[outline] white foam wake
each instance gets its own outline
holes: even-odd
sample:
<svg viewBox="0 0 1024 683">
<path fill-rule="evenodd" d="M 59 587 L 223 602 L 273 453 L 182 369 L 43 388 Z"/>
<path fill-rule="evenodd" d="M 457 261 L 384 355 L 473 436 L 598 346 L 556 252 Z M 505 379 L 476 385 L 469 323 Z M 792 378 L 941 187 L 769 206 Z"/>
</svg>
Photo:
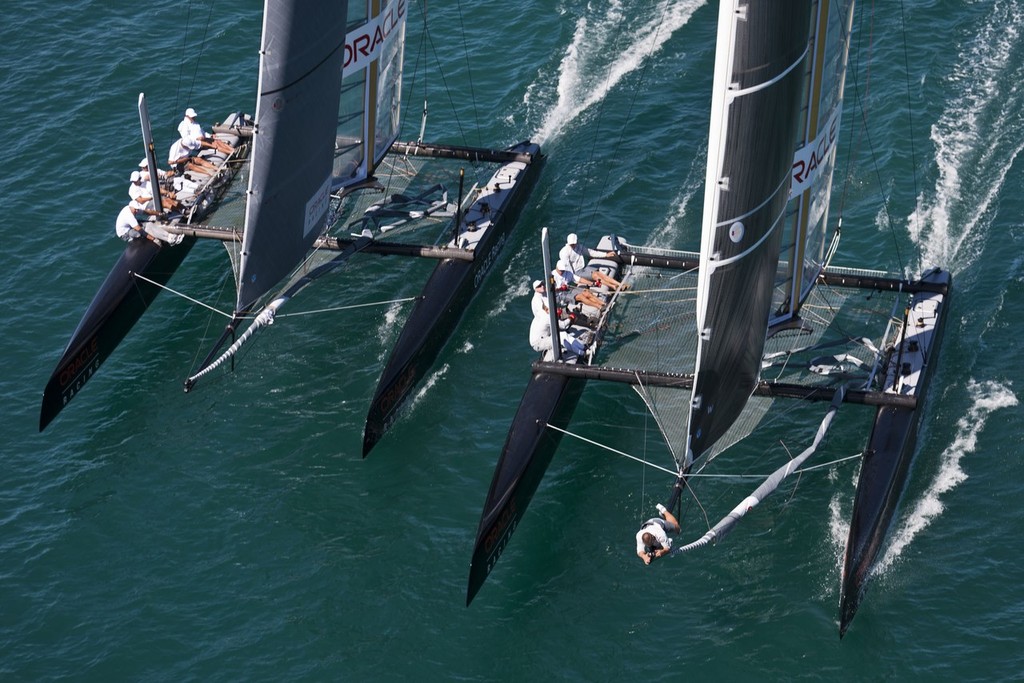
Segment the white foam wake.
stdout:
<svg viewBox="0 0 1024 683">
<path fill-rule="evenodd" d="M 958 67 L 946 78 L 949 91 L 958 93 L 932 128 L 930 137 L 935 146 L 938 176 L 933 190 L 921 192 L 914 212 L 907 218 L 910 237 L 921 250 L 921 270 L 937 265 L 956 271 L 964 268 L 977 254 L 964 252 L 965 248 L 977 250 L 979 242 L 977 231 L 992 219 L 986 214 L 1002 190 L 1007 174 L 1024 145 L 1019 110 L 1023 103 L 1017 83 L 1024 75 L 1014 71 L 1021 60 L 1012 58 L 1024 25 L 1024 15 L 1016 0 L 997 4 L 978 32 L 960 52 Z"/>
<path fill-rule="evenodd" d="M 647 58 L 656 53 L 675 31 L 687 23 L 695 10 L 704 4 L 704 0 L 665 0 L 647 12 L 641 11 L 650 3 L 638 3 L 624 12 L 622 0 L 614 0 L 603 7 L 603 14 L 598 15 L 598 8 L 588 4 L 588 12 L 577 20 L 573 37 L 561 60 L 557 88 L 557 99 L 547 112 L 533 139 L 543 145 L 560 134 L 568 124 L 588 108 L 601 101 L 624 76 L 642 66 Z M 627 15 L 634 16 L 638 14 L 654 14 L 634 26 L 627 23 Z M 528 91 L 527 100 L 532 99 L 533 93 Z"/>
<path fill-rule="evenodd" d="M 972 403 L 967 413 L 958 420 L 956 437 L 940 456 L 940 468 L 926 491 L 904 518 L 875 571 L 883 572 L 897 560 L 907 545 L 943 511 L 942 497 L 966 479 L 967 475 L 961 467 L 961 459 L 975 451 L 979 434 L 984 428 L 988 418 L 996 410 L 1017 405 L 1019 401 L 1009 386 L 993 381 L 977 382 L 972 379 L 967 386 Z"/>
</svg>

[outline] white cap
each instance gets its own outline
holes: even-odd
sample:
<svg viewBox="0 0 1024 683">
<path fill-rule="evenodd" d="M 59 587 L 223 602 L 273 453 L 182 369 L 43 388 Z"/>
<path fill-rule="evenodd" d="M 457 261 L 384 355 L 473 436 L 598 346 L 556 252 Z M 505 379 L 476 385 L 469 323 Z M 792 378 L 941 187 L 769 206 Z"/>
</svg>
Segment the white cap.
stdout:
<svg viewBox="0 0 1024 683">
<path fill-rule="evenodd" d="M 532 285 L 533 289 L 536 289 L 542 285 L 542 281 L 540 280 L 534 280 Z"/>
<path fill-rule="evenodd" d="M 131 183 L 132 182 L 138 182 L 141 180 L 141 176 L 139 172 L 137 171 L 133 171 L 130 176 Z"/>
<path fill-rule="evenodd" d="M 139 163 L 138 165 L 140 168 L 144 168 L 148 167 L 148 158 L 144 157 Z"/>
<path fill-rule="evenodd" d="M 570 233 L 567 237 L 566 243 L 569 245 L 573 245 L 577 244 L 578 240 L 578 236 L 574 233 Z"/>
<path fill-rule="evenodd" d="M 568 270 L 568 265 L 563 259 L 559 259 L 556 264 L 555 268 L 561 271 Z"/>
<path fill-rule="evenodd" d="M 184 115 L 187 117 L 193 118 L 197 117 L 197 113 L 196 112 L 192 107 L 188 107 L 185 111 Z"/>
</svg>

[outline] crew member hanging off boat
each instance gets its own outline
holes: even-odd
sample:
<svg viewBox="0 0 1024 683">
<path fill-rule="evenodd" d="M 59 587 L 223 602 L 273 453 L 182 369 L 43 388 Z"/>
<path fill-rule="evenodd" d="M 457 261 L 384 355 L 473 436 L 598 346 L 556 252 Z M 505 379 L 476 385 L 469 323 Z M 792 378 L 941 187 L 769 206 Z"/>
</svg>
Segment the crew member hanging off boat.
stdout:
<svg viewBox="0 0 1024 683">
<path fill-rule="evenodd" d="M 670 553 L 672 541 L 668 536 L 669 533 L 678 533 L 680 529 L 677 519 L 665 506 L 659 503 L 657 507 L 660 517 L 648 519 L 636 534 L 636 553 L 647 566 L 654 560 Z"/>
</svg>

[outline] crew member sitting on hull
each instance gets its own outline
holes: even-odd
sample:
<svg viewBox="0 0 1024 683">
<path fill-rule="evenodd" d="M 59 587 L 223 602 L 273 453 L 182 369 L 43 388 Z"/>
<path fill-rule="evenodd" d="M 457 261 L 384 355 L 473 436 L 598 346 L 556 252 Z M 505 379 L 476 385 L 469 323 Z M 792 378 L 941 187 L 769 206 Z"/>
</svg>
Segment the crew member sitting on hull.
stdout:
<svg viewBox="0 0 1024 683">
<path fill-rule="evenodd" d="M 142 211 L 151 215 L 161 215 L 168 210 L 178 206 L 172 192 L 167 196 L 161 195 L 162 210 L 157 210 L 156 208 L 148 172 L 140 171 L 132 171 L 130 181 L 129 196 L 138 206 L 134 207 L 136 211 Z"/>
<path fill-rule="evenodd" d="M 672 541 L 668 536 L 669 533 L 678 533 L 680 529 L 677 519 L 665 506 L 659 503 L 657 508 L 661 517 L 648 519 L 636 534 L 636 552 L 645 565 L 649 565 L 654 560 L 670 553 Z"/>
<path fill-rule="evenodd" d="M 547 304 L 546 289 L 542 280 L 534 280 L 532 285 L 534 292 L 531 302 L 531 306 L 532 312 L 535 317 L 543 314 L 547 312 Z"/>
<path fill-rule="evenodd" d="M 187 171 L 211 176 L 216 174 L 217 169 L 215 165 L 196 155 L 200 147 L 199 142 L 183 137 L 173 143 L 168 154 L 168 165 L 177 175 L 182 175 Z"/>
<path fill-rule="evenodd" d="M 603 309 L 604 303 L 600 298 L 588 291 L 586 287 L 594 286 L 594 281 L 582 276 L 578 276 L 569 271 L 567 263 L 560 259 L 552 272 L 555 288 L 558 293 L 558 301 L 561 305 L 566 306 L 573 301 L 585 304 L 599 309 Z"/>
<path fill-rule="evenodd" d="M 160 226 L 153 223 L 140 224 L 135 215 L 132 202 L 123 207 L 117 217 L 115 224 L 115 232 L 118 237 L 128 242 L 143 237 L 159 244 L 164 243 L 173 245 L 182 242 L 183 235 L 170 233 Z"/>
<path fill-rule="evenodd" d="M 225 155 L 229 155 L 235 150 L 230 145 L 216 138 L 209 133 L 204 131 L 197 120 L 197 113 L 192 107 L 188 107 L 185 111 L 184 116 L 177 129 L 180 137 L 197 141 L 201 148 L 206 148 L 213 149 Z"/>
<path fill-rule="evenodd" d="M 165 171 L 162 169 L 156 168 L 156 176 L 162 187 L 168 183 L 166 181 L 174 175 L 173 171 Z M 138 164 L 140 173 L 147 172 L 148 174 L 149 168 L 148 160 L 145 156 Z"/>
<path fill-rule="evenodd" d="M 544 354 L 543 358 L 546 362 L 553 360 L 552 339 L 550 321 L 550 315 L 544 310 L 540 315 L 534 316 L 530 329 L 530 344 L 533 349 Z M 571 324 L 571 319 L 560 319 L 558 322 L 560 343 L 563 354 L 562 358 L 566 360 L 566 354 L 576 357 L 582 355 L 586 350 L 585 345 L 572 334 L 566 331 Z"/>
<path fill-rule="evenodd" d="M 561 248 L 558 255 L 559 259 L 567 264 L 567 269 L 576 275 L 588 277 L 601 284 L 606 285 L 613 290 L 621 288 L 621 283 L 612 277 L 593 267 L 586 267 L 586 257 L 613 258 L 617 255 L 613 251 L 603 252 L 598 250 L 580 247 L 578 243 L 578 237 L 575 233 L 571 233 L 567 236 L 566 245 Z"/>
</svg>

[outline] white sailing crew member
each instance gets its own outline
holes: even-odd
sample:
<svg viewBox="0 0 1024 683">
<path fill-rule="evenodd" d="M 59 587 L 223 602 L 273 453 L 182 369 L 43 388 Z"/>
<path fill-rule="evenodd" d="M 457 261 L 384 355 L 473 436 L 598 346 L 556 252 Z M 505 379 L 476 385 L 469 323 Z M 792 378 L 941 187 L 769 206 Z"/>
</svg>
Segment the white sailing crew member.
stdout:
<svg viewBox="0 0 1024 683">
<path fill-rule="evenodd" d="M 600 284 L 604 284 L 613 289 L 621 287 L 619 281 L 594 268 L 586 267 L 586 258 L 613 258 L 617 255 L 612 251 L 605 252 L 593 249 L 581 247 L 576 233 L 570 233 L 567 237 L 566 244 L 559 250 L 558 258 L 567 265 L 567 270 L 578 276 L 582 276 L 593 279 Z"/>
<path fill-rule="evenodd" d="M 647 566 L 654 560 L 670 553 L 672 541 L 668 536 L 669 533 L 678 533 L 680 529 L 677 519 L 665 506 L 659 503 L 657 508 L 661 517 L 648 519 L 636 534 L 636 553 Z"/>
<path fill-rule="evenodd" d="M 122 207 L 115 221 L 115 232 L 118 237 L 128 242 L 138 238 L 145 237 L 159 244 L 158 240 L 171 245 L 180 243 L 184 239 L 182 235 L 170 233 L 158 225 L 148 223 L 144 225 L 140 224 L 136 217 L 133 207 L 134 201 Z"/>
</svg>

